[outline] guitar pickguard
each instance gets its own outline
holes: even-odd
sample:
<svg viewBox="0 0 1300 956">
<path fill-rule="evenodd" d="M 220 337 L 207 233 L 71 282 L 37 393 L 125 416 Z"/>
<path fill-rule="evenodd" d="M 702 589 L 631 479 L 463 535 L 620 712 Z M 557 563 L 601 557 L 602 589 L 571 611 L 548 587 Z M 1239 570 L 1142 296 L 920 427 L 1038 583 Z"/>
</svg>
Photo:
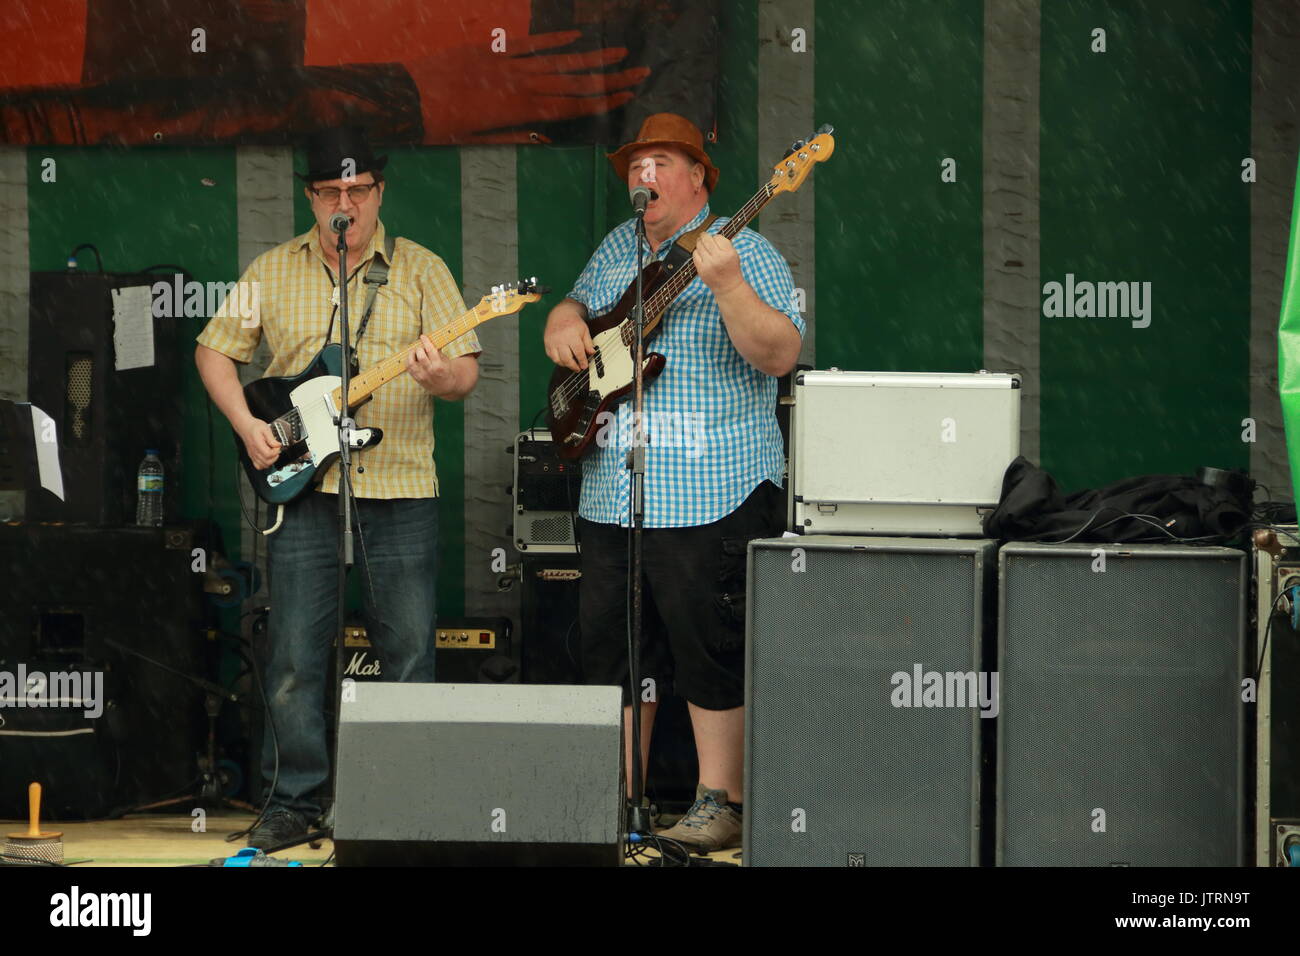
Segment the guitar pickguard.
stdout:
<svg viewBox="0 0 1300 956">
<path fill-rule="evenodd" d="M 311 465 L 320 468 L 327 456 L 338 453 L 337 427 L 338 409 L 332 401 L 331 393 L 341 385 L 341 378 L 336 376 L 319 376 L 300 385 L 290 393 L 291 400 L 299 414 L 307 448 L 306 457 Z"/>
<path fill-rule="evenodd" d="M 593 344 L 598 351 L 591 358 L 588 369 L 592 391 L 597 392 L 602 400 L 619 388 L 624 386 L 633 376 L 633 356 L 631 350 L 621 339 L 621 327 L 616 326 L 594 337 Z"/>
</svg>

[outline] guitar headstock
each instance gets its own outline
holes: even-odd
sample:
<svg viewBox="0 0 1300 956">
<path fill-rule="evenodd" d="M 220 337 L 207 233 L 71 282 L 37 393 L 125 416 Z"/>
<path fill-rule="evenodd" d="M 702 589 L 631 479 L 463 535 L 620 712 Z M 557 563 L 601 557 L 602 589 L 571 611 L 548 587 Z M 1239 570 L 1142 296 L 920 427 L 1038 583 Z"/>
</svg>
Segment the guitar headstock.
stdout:
<svg viewBox="0 0 1300 956">
<path fill-rule="evenodd" d="M 834 150 L 833 127 L 824 124 L 811 139 L 806 142 L 802 140 L 796 141 L 780 162 L 773 166 L 774 174 L 770 182 L 774 194 L 782 192 L 792 192 L 798 189 L 810 173 L 814 165 L 830 158 Z"/>
<path fill-rule="evenodd" d="M 527 304 L 539 301 L 542 296 L 550 291 L 548 287 L 539 285 L 535 276 L 528 279 L 522 279 L 513 283 L 493 286 L 491 292 L 484 296 L 474 311 L 480 314 L 495 315 L 511 314 L 518 312 Z"/>
</svg>

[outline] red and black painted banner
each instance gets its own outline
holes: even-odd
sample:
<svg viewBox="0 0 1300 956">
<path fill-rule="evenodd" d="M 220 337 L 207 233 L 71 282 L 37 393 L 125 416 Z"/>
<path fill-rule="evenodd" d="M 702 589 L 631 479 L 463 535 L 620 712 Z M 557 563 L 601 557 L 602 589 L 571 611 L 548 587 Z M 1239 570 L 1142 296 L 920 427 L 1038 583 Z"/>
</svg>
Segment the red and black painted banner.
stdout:
<svg viewBox="0 0 1300 956">
<path fill-rule="evenodd" d="M 289 143 L 314 129 L 348 123 L 364 125 L 379 144 L 431 144 L 527 142 L 612 143 L 631 140 L 645 115 L 666 110 L 685 115 L 707 132 L 714 128 L 719 51 L 718 0 L 298 0 L 13 0 L 0 9 L 7 45 L 0 63 L 0 141 L 11 145 Z"/>
</svg>

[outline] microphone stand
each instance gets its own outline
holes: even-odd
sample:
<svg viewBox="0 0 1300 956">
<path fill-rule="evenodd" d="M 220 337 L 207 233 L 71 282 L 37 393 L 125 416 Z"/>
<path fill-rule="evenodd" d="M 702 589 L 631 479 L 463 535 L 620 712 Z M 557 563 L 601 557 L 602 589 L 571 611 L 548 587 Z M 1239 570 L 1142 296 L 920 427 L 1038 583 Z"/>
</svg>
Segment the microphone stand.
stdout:
<svg viewBox="0 0 1300 956">
<path fill-rule="evenodd" d="M 633 314 L 634 324 L 633 415 L 632 438 L 626 461 L 630 474 L 629 554 L 629 577 L 631 596 L 629 619 L 629 676 L 632 701 L 632 774 L 627 823 L 628 833 L 653 834 L 648 803 L 645 799 L 641 747 L 640 657 L 642 636 L 642 603 L 643 599 L 642 550 L 646 448 L 644 437 L 644 308 L 642 283 L 643 246 L 646 242 L 644 218 L 645 211 L 643 207 L 636 210 L 636 232 L 637 260 Z"/>
<path fill-rule="evenodd" d="M 336 673 L 335 718 L 334 725 L 335 759 L 333 771 L 334 790 L 337 794 L 337 752 L 341 718 L 343 678 L 345 667 L 346 587 L 347 574 L 354 562 L 354 546 L 351 522 L 353 507 L 350 484 L 351 464 L 351 442 L 354 424 L 350 416 L 349 393 L 352 363 L 348 300 L 347 239 L 345 226 L 338 234 L 337 249 L 339 261 L 339 313 L 342 348 L 341 397 L 338 420 L 339 468 L 338 501 L 338 577 L 335 668 Z M 327 827 L 332 836 L 333 800 L 332 795 Z"/>
</svg>

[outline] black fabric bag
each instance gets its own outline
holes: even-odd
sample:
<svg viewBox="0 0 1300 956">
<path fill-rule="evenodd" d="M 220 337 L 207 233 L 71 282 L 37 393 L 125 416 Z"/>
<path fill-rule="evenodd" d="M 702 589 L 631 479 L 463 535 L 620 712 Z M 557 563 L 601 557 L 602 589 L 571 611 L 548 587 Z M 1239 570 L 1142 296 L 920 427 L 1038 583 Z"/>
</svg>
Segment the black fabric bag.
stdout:
<svg viewBox="0 0 1300 956">
<path fill-rule="evenodd" d="M 1005 472 L 999 505 L 984 521 L 984 533 L 993 539 L 1030 541 L 1153 542 L 1212 536 L 1234 537 L 1250 519 L 1252 508 L 1249 481 L 1241 482 L 1238 490 L 1214 487 L 1191 475 L 1150 475 L 1127 478 L 1105 486 L 1063 495 L 1050 474 L 1021 456 Z"/>
</svg>

